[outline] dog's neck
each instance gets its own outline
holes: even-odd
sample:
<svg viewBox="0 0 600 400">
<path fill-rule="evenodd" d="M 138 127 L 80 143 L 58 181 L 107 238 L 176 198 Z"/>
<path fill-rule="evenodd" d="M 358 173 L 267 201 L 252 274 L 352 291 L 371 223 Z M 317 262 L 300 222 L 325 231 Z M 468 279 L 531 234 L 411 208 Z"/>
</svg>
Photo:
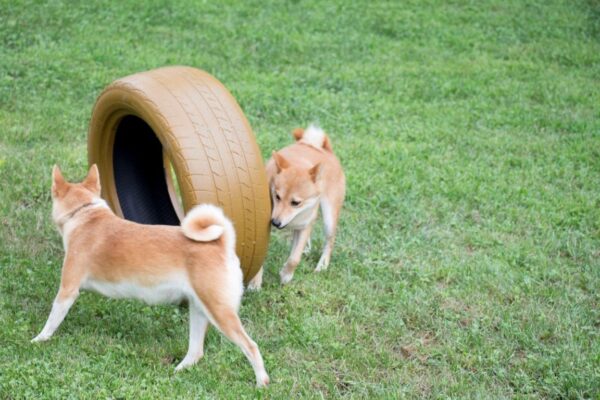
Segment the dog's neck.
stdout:
<svg viewBox="0 0 600 400">
<path fill-rule="evenodd" d="M 94 208 L 99 207 L 108 208 L 108 206 L 104 200 L 98 198 L 89 202 L 77 207 L 71 211 L 67 212 L 58 218 L 57 217 L 56 223 L 61 231 L 65 224 L 79 213 L 86 210 L 90 208 Z"/>
</svg>

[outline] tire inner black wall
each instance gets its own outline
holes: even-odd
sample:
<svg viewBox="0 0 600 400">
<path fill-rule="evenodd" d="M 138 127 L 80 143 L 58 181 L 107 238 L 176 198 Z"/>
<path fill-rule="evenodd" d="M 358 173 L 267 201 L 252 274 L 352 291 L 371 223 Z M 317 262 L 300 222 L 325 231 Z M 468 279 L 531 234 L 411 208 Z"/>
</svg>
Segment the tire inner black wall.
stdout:
<svg viewBox="0 0 600 400">
<path fill-rule="evenodd" d="M 116 189 L 121 209 L 125 218 L 135 222 L 146 224 L 179 225 L 180 222 L 169 196 L 164 165 L 162 145 L 149 125 L 139 118 L 134 116 L 126 116 L 120 122 L 116 131 L 113 152 L 113 167 Z"/>
</svg>

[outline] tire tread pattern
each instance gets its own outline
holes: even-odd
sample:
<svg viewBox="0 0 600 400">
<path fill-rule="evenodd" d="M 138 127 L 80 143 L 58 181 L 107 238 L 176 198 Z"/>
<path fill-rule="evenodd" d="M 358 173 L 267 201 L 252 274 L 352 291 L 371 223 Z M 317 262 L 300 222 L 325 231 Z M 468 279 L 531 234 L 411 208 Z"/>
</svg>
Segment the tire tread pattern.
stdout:
<svg viewBox="0 0 600 400">
<path fill-rule="evenodd" d="M 246 282 L 250 280 L 262 265 L 265 256 L 269 237 L 270 201 L 263 161 L 250 127 L 237 102 L 220 82 L 205 72 L 189 67 L 167 67 L 137 74 L 117 80 L 101 94 L 94 108 L 89 136 L 90 163 L 103 159 L 94 155 L 99 152 L 93 148 L 107 129 L 104 122 L 109 116 L 105 109 L 123 109 L 142 118 L 153 128 L 175 168 L 186 212 L 196 204 L 207 202 L 221 206 L 234 223 L 237 236 L 237 252 L 241 262 Z M 103 184 L 115 184 L 112 180 L 103 180 Z M 119 107 L 115 98 L 119 99 L 124 104 Z M 104 147 L 100 152 L 110 151 Z"/>
</svg>

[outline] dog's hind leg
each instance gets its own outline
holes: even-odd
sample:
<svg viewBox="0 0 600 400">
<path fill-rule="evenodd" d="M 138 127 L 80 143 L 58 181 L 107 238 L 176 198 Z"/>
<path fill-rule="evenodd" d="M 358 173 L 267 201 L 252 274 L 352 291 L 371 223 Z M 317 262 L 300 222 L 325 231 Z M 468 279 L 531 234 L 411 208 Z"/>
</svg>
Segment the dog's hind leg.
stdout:
<svg viewBox="0 0 600 400">
<path fill-rule="evenodd" d="M 39 342 L 48 340 L 60 325 L 71 307 L 79 295 L 79 290 L 83 276 L 83 272 L 69 255 L 67 255 L 63 264 L 61 280 L 61 285 L 53 303 L 51 311 L 47 321 L 43 329 L 31 342 Z"/>
<path fill-rule="evenodd" d="M 208 326 L 208 319 L 203 312 L 200 306 L 192 298 L 189 301 L 189 344 L 188 351 L 183 360 L 179 363 L 175 369 L 176 372 L 195 364 L 204 355 L 204 342 L 205 336 Z"/>
<path fill-rule="evenodd" d="M 252 365 L 256 377 L 257 387 L 266 386 L 269 382 L 269 378 L 265 370 L 263 360 L 257 345 L 246 333 L 237 314 L 241 300 L 243 288 L 242 283 L 242 276 L 237 257 L 234 255 L 226 261 L 226 265 L 218 265 L 203 268 L 202 274 L 197 274 L 195 269 L 190 269 L 190 278 L 195 295 L 189 302 L 195 302 L 197 306 L 201 308 L 204 314 L 214 326 L 241 349 Z"/>
<path fill-rule="evenodd" d="M 232 307 L 226 306 L 225 303 L 217 304 L 213 303 L 212 307 L 205 303 L 211 315 L 211 322 L 229 339 L 239 347 L 250 362 L 255 373 L 256 381 L 258 387 L 266 386 L 269 382 L 269 378 L 264 366 L 264 362 L 258 347 L 256 343 L 250 338 L 244 329 L 240 320 L 237 314 Z"/>
<path fill-rule="evenodd" d="M 248 290 L 257 291 L 261 289 L 263 276 L 263 272 L 264 266 L 263 267 L 262 265 L 260 269 L 248 284 L 247 288 Z"/>
</svg>

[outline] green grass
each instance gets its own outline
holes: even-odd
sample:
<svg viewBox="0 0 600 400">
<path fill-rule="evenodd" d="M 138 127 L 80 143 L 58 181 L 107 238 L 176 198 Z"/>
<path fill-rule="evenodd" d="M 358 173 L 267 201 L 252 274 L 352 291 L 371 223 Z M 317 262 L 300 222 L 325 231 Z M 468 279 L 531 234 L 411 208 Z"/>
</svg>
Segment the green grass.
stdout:
<svg viewBox="0 0 600 400">
<path fill-rule="evenodd" d="M 593 0 L 402 1 L 173 2 L 30 2 L 1 0 L 0 15 L 0 398 L 423 398 L 600 398 L 600 2 Z M 63 249 L 61 241 L 50 220 L 50 167 L 58 161 L 70 179 L 79 179 L 86 173 L 86 131 L 94 100 L 105 85 L 128 74 L 170 64 L 194 65 L 215 75 L 234 93 L 252 124 L 264 156 L 290 142 L 289 130 L 316 120 L 329 131 L 348 178 L 347 198 L 330 270 L 313 275 L 322 238 L 300 266 L 292 284 L 281 288 L 277 278 L 290 246 L 283 235 L 274 234 L 266 263 L 265 290 L 244 296 L 241 319 L 262 350 L 273 383 L 267 390 L 256 391 L 252 372 L 242 353 L 214 330 L 208 333 L 205 358 L 193 369 L 175 376 L 172 369 L 187 351 L 187 310 L 169 306 L 151 307 L 132 301 L 115 301 L 84 292 L 51 342 L 39 346 L 28 343 L 43 326 L 58 284 Z"/>
</svg>

